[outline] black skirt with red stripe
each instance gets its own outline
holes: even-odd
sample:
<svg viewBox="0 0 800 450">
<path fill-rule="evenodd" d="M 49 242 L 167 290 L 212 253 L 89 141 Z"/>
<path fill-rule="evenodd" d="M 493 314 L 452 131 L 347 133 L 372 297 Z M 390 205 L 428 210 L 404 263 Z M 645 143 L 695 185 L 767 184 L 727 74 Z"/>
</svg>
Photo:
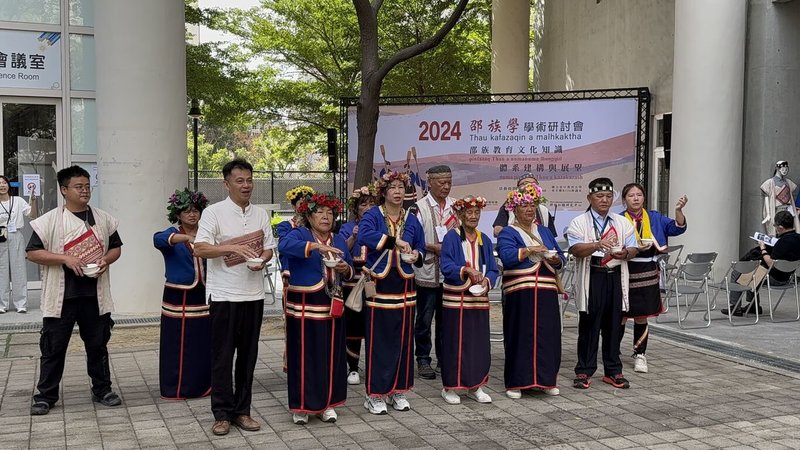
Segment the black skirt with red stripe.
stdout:
<svg viewBox="0 0 800 450">
<path fill-rule="evenodd" d="M 211 386 L 211 323 L 205 297 L 205 287 L 201 282 L 194 288 L 187 290 L 165 286 L 163 295 L 160 340 L 159 365 L 159 377 L 161 397 L 165 399 L 181 399 L 201 397 L 209 395 Z"/>
<path fill-rule="evenodd" d="M 472 390 L 487 384 L 491 361 L 489 322 L 489 305 L 487 296 L 474 296 L 467 290 L 468 286 L 463 286 L 462 289 L 444 284 L 441 330 L 442 349 L 439 362 L 441 368 L 442 382 L 444 389 L 465 390 Z"/>
<path fill-rule="evenodd" d="M 289 285 L 285 307 L 287 377 L 289 409 L 293 412 L 315 414 L 344 403 L 347 397 L 344 319 L 330 317 L 330 308 L 331 300 L 322 287 L 312 292 L 304 288 Z"/>
<path fill-rule="evenodd" d="M 534 388 L 552 388 L 557 386 L 557 377 L 561 361 L 561 341 L 559 296 L 552 272 L 543 265 L 528 269 L 512 270 L 505 270 L 503 276 L 505 300 L 503 310 L 503 329 L 505 348 L 505 363 L 504 378 L 506 389 L 515 390 Z"/>
<path fill-rule="evenodd" d="M 658 264 L 655 262 L 642 262 L 628 261 L 629 277 L 629 310 L 622 313 L 623 317 L 632 318 L 644 318 L 658 316 L 663 312 L 663 304 L 661 299 L 660 286 L 660 276 Z"/>
</svg>

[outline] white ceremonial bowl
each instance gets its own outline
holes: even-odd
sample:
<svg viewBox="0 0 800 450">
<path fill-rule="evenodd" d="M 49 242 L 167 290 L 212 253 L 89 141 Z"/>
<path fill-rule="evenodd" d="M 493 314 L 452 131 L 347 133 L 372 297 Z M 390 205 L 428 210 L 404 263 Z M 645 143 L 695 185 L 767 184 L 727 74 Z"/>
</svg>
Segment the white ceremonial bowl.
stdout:
<svg viewBox="0 0 800 450">
<path fill-rule="evenodd" d="M 329 259 L 323 258 L 322 260 L 325 266 L 330 268 L 334 268 L 341 260 L 340 258 L 333 259 Z"/>
<path fill-rule="evenodd" d="M 264 259 L 260 258 L 248 258 L 246 262 L 248 267 L 252 268 L 256 268 L 262 265 L 260 264 L 263 264 L 264 260 Z"/>
<path fill-rule="evenodd" d="M 91 263 L 93 264 L 88 264 L 80 269 L 82 270 L 84 276 L 91 277 L 96 277 L 98 273 L 100 270 L 99 266 L 97 264 Z"/>
<path fill-rule="evenodd" d="M 401 253 L 400 256 L 403 261 L 407 263 L 411 263 L 415 261 L 415 257 L 413 253 Z"/>
<path fill-rule="evenodd" d="M 484 286 L 480 285 L 474 285 L 469 287 L 469 292 L 472 294 L 476 296 L 482 295 L 486 290 Z"/>
</svg>

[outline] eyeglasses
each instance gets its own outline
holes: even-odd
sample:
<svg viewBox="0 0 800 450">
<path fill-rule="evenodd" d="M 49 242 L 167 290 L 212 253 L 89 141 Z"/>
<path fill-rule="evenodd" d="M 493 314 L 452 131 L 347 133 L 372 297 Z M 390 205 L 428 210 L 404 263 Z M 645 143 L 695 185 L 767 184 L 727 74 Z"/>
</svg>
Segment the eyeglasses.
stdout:
<svg viewBox="0 0 800 450">
<path fill-rule="evenodd" d="M 86 184 L 88 185 L 81 185 L 69 186 L 67 187 L 77 191 L 80 192 L 84 191 L 91 192 L 91 185 Z"/>
</svg>

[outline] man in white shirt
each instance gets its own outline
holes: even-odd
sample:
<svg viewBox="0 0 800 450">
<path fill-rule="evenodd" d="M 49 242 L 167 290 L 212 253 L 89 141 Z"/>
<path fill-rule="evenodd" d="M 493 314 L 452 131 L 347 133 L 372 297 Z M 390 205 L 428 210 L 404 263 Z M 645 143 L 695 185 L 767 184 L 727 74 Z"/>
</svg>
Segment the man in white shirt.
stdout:
<svg viewBox="0 0 800 450">
<path fill-rule="evenodd" d="M 459 222 L 451 207 L 454 201 L 449 195 L 452 185 L 452 171 L 447 165 L 437 165 L 426 171 L 428 181 L 429 193 L 415 204 L 412 208 L 424 230 L 426 249 L 426 256 L 423 266 L 415 269 L 415 279 L 417 291 L 417 311 L 415 327 L 415 354 L 418 366 L 418 373 L 421 378 L 434 380 L 436 376 L 431 364 L 431 327 L 435 316 L 437 327 L 434 342 L 437 359 L 440 346 L 440 336 L 439 327 L 441 314 L 443 290 L 443 279 L 440 268 L 440 259 L 441 243 L 447 231 L 458 226 Z"/>
<path fill-rule="evenodd" d="M 217 435 L 228 434 L 231 422 L 243 430 L 254 431 L 260 430 L 260 424 L 250 416 L 253 376 L 256 360 L 265 299 L 263 269 L 272 256 L 275 245 L 269 216 L 267 211 L 249 203 L 253 188 L 252 166 L 244 160 L 235 159 L 223 166 L 224 185 L 229 195 L 226 199 L 210 206 L 203 211 L 198 227 L 194 250 L 195 254 L 208 260 L 206 289 L 209 300 L 212 326 L 212 378 L 211 405 L 215 420 L 211 433 Z M 235 388 L 232 374 L 234 352 L 236 356 Z M 251 260 L 261 258 L 260 262 Z"/>
</svg>

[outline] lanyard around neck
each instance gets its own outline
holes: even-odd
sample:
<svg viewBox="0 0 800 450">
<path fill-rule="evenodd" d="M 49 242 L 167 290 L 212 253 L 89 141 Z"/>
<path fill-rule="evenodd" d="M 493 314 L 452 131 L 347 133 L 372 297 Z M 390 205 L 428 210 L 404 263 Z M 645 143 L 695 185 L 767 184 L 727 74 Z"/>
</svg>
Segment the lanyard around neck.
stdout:
<svg viewBox="0 0 800 450">
<path fill-rule="evenodd" d="M 606 228 L 610 220 L 610 218 L 607 214 L 602 224 L 599 224 L 598 219 L 595 215 L 595 211 L 589 210 L 593 220 L 593 227 L 597 241 L 601 240 Z M 598 225 L 601 227 L 598 229 Z"/>
</svg>

